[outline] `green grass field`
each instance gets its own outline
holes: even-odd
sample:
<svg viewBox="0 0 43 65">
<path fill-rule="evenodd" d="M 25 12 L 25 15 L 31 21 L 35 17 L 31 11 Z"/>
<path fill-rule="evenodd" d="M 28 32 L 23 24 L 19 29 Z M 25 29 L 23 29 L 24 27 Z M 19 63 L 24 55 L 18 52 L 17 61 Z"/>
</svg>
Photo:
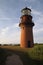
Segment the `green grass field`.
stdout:
<svg viewBox="0 0 43 65">
<path fill-rule="evenodd" d="M 5 65 L 5 61 L 7 57 L 8 56 L 12 53 L 9 52 L 11 52 L 15 54 L 19 55 L 23 63 L 23 65 L 43 65 L 43 44 L 38 45 L 40 44 L 36 44 L 36 46 L 35 44 L 33 48 L 20 48 L 20 46 L 0 46 L 0 65 Z"/>
</svg>

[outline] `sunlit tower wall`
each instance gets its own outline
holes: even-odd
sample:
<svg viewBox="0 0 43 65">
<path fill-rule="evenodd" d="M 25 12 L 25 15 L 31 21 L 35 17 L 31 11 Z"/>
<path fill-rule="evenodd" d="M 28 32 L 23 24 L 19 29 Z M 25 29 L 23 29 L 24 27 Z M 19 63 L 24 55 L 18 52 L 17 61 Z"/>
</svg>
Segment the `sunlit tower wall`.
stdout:
<svg viewBox="0 0 43 65">
<path fill-rule="evenodd" d="M 34 23 L 32 22 L 31 9 L 26 7 L 22 9 L 21 12 L 22 16 L 21 14 L 19 26 L 21 29 L 21 36 L 20 39 L 21 37 L 20 42 L 20 47 L 25 48 L 33 47 L 34 46 L 33 33 L 33 29 Z"/>
</svg>

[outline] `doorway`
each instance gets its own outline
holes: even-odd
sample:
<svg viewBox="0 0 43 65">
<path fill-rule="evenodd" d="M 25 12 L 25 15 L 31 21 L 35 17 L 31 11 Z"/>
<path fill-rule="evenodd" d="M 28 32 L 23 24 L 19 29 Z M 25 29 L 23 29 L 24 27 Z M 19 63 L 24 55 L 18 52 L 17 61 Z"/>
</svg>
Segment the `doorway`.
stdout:
<svg viewBox="0 0 43 65">
<path fill-rule="evenodd" d="M 29 40 L 28 42 L 28 47 L 32 46 L 31 45 L 31 42 Z"/>
</svg>

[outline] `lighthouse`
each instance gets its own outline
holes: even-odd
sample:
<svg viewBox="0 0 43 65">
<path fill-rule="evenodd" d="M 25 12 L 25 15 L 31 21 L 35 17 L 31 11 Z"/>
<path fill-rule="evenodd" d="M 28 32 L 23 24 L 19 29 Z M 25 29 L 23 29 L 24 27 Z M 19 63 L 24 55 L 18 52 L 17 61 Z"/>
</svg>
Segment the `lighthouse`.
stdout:
<svg viewBox="0 0 43 65">
<path fill-rule="evenodd" d="M 33 33 L 33 28 L 34 24 L 32 20 L 31 11 L 31 9 L 26 7 L 21 10 L 21 14 L 19 26 L 21 30 L 20 33 L 21 31 L 20 40 L 20 47 L 25 48 L 29 48 L 34 46 Z"/>
</svg>

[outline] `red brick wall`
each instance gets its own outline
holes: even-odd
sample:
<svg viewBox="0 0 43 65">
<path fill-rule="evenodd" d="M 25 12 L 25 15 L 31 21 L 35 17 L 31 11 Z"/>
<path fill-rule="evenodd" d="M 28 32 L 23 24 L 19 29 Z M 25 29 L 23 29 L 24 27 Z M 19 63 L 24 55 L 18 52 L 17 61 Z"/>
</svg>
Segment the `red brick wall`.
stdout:
<svg viewBox="0 0 43 65">
<path fill-rule="evenodd" d="M 21 22 L 22 25 L 20 26 L 21 28 L 21 35 L 20 46 L 26 48 L 28 48 L 28 41 L 30 41 L 30 47 L 32 47 L 34 43 L 33 40 L 33 27 L 31 26 L 25 26 L 27 25 L 23 24 L 22 23 L 23 21 L 24 23 L 28 21 L 28 22 L 32 22 L 32 18 L 28 16 L 22 16 L 22 21 Z"/>
<path fill-rule="evenodd" d="M 32 42 L 31 43 L 30 47 L 31 46 L 32 48 L 33 44 L 33 34 L 32 27 L 27 27 L 23 26 L 25 27 L 21 27 L 21 47 L 28 47 L 28 41 Z"/>
</svg>

